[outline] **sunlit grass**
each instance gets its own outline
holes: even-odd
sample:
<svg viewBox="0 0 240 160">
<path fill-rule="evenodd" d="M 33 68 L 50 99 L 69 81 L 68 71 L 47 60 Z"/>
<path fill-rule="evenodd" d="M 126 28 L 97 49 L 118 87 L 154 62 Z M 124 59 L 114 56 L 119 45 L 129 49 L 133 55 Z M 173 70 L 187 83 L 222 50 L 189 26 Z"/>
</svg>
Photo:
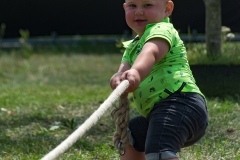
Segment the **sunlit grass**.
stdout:
<svg viewBox="0 0 240 160">
<path fill-rule="evenodd" d="M 222 45 L 222 52 L 220 56 L 214 60 L 212 60 L 207 56 L 206 45 L 205 43 L 190 43 L 186 44 L 186 45 L 188 56 L 189 63 L 192 65 L 202 64 L 215 65 L 239 65 L 240 63 L 240 42 L 224 42 Z"/>
</svg>

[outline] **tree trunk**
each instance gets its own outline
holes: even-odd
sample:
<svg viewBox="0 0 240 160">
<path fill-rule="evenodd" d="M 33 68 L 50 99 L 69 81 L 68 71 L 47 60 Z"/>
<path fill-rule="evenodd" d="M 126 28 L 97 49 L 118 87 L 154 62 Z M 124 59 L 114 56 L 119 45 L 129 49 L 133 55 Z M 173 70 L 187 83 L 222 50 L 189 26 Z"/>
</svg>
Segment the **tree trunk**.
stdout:
<svg viewBox="0 0 240 160">
<path fill-rule="evenodd" d="M 221 54 L 222 39 L 221 34 L 221 28 L 222 24 L 221 19 L 221 0 L 204 0 L 206 11 L 206 33 L 206 39 L 207 51 L 207 55 L 212 58 L 216 58 L 220 56 Z"/>
</svg>

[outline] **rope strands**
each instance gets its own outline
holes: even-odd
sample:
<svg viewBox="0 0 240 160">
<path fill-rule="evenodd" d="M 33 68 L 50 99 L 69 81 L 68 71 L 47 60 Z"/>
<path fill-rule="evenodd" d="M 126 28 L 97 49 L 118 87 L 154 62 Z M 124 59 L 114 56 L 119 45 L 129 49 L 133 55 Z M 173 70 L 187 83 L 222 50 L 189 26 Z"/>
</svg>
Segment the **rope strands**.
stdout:
<svg viewBox="0 0 240 160">
<path fill-rule="evenodd" d="M 120 155 L 124 155 L 125 153 L 126 148 L 129 144 L 128 131 L 127 131 L 129 119 L 129 104 L 130 104 L 128 99 L 127 97 L 125 98 L 120 98 L 119 102 L 118 107 L 115 108 L 111 113 L 112 118 L 115 118 L 117 115 L 116 127 L 116 131 L 114 135 L 114 141 L 113 139 L 114 145 L 119 151 Z"/>
<path fill-rule="evenodd" d="M 60 156 L 62 154 L 68 149 L 79 139 L 83 136 L 85 132 L 89 130 L 100 118 L 106 111 L 108 109 L 113 105 L 124 91 L 128 88 L 129 84 L 130 83 L 126 80 L 123 80 L 118 86 L 100 106 L 85 122 L 66 139 L 59 145 L 42 158 L 41 160 L 53 160 Z"/>
</svg>

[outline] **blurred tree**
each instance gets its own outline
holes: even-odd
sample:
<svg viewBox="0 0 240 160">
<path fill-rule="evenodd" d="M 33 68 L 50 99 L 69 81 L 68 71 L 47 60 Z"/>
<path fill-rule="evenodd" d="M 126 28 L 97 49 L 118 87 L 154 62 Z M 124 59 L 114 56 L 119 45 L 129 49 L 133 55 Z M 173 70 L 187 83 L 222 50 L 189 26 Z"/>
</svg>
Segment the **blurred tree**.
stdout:
<svg viewBox="0 0 240 160">
<path fill-rule="evenodd" d="M 209 57 L 214 59 L 220 56 L 221 54 L 221 48 L 222 44 L 221 31 L 222 22 L 221 17 L 221 0 L 203 0 L 205 4 L 206 14 L 206 36 L 207 54 Z"/>
<path fill-rule="evenodd" d="M 6 27 L 5 23 L 2 23 L 0 26 L 0 39 L 2 39 L 3 38 L 5 33 Z"/>
</svg>

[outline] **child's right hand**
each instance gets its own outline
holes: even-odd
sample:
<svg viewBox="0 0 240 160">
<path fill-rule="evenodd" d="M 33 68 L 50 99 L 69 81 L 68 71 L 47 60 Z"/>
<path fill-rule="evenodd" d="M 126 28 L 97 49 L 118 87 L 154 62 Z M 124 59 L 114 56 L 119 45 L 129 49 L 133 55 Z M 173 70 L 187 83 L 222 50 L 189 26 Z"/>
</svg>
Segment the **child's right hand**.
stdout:
<svg viewBox="0 0 240 160">
<path fill-rule="evenodd" d="M 113 90 L 120 84 L 122 80 L 121 81 L 121 77 L 123 73 L 124 72 L 119 72 L 115 73 L 111 78 L 110 81 L 110 85 Z"/>
<path fill-rule="evenodd" d="M 122 80 L 121 77 L 123 73 L 124 72 L 118 72 L 116 73 L 111 77 L 110 81 L 110 85 L 113 90 L 120 84 Z M 128 96 L 128 92 L 125 92 L 119 97 L 124 98 Z"/>
<path fill-rule="evenodd" d="M 118 72 L 113 75 L 110 80 L 110 86 L 112 89 L 113 90 L 125 79 L 122 79 L 122 75 L 123 73 L 131 68 L 130 64 L 127 62 L 123 62 L 119 67 L 119 68 Z M 121 98 L 124 98 L 128 96 L 128 93 L 125 91 L 121 96 Z"/>
</svg>

